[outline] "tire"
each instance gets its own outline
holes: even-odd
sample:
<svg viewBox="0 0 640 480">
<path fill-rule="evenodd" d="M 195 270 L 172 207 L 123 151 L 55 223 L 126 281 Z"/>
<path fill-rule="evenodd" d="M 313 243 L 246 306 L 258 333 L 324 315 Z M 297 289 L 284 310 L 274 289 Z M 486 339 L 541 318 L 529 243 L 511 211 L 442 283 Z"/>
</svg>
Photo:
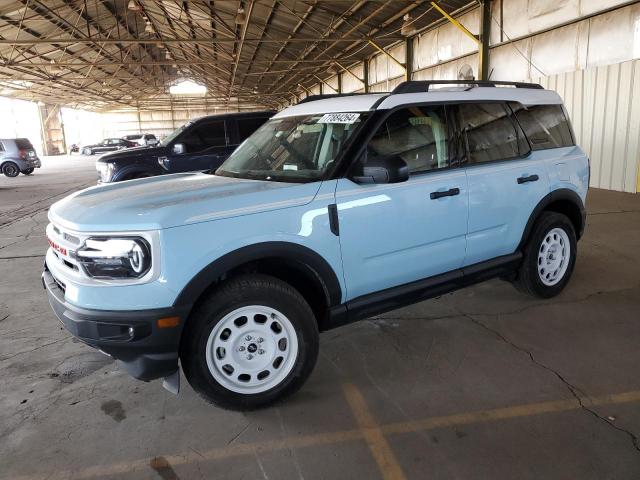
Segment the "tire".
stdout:
<svg viewBox="0 0 640 480">
<path fill-rule="evenodd" d="M 247 274 L 230 279 L 202 301 L 190 318 L 183 333 L 180 352 L 182 368 L 189 383 L 204 399 L 220 407 L 235 410 L 250 410 L 267 406 L 297 391 L 311 374 L 317 360 L 319 341 L 317 322 L 309 306 L 299 292 L 281 280 L 261 274 Z"/>
<path fill-rule="evenodd" d="M 9 162 L 5 162 L 2 166 L 2 173 L 7 177 L 13 178 L 18 176 L 20 172 L 18 165 L 14 162 L 8 161 Z"/>
<path fill-rule="evenodd" d="M 82 153 L 85 155 L 93 155 L 94 153 L 92 149 L 86 148 L 82 150 Z"/>
<path fill-rule="evenodd" d="M 26 175 L 30 175 L 34 172 L 34 168 L 29 168 L 21 172 L 22 174 Z"/>
<path fill-rule="evenodd" d="M 563 214 L 548 211 L 542 213 L 536 222 L 524 249 L 523 263 L 517 273 L 515 285 L 520 291 L 539 298 L 550 298 L 559 294 L 565 288 L 574 270 L 577 251 L 577 241 L 574 227 L 570 220 Z"/>
</svg>

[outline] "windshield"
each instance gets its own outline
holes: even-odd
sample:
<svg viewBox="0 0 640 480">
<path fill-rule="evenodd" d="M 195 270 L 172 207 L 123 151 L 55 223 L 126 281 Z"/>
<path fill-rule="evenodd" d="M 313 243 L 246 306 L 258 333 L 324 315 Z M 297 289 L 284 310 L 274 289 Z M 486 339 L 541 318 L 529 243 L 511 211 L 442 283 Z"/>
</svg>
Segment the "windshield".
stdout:
<svg viewBox="0 0 640 480">
<path fill-rule="evenodd" d="M 367 113 L 328 113 L 273 119 L 264 124 L 240 145 L 215 173 L 219 175 L 243 178 L 291 182 L 309 182 L 319 180 L 334 166 L 337 156 L 353 133 L 364 121 Z"/>
<path fill-rule="evenodd" d="M 166 146 L 172 141 L 178 137 L 190 124 L 191 126 L 191 122 L 189 122 L 179 127 L 162 140 L 160 143 L 162 146 Z"/>
</svg>

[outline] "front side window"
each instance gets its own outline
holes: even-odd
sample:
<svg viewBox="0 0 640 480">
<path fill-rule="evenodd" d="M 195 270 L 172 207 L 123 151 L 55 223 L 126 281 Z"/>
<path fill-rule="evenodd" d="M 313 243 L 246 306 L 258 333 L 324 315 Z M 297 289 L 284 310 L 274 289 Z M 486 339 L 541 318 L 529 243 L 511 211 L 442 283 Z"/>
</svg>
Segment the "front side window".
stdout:
<svg viewBox="0 0 640 480">
<path fill-rule="evenodd" d="M 210 147 L 225 146 L 226 141 L 224 121 L 216 121 L 199 124 L 187 131 L 177 140 L 182 143 L 186 146 L 186 152 L 191 153 L 198 152 Z"/>
<path fill-rule="evenodd" d="M 423 106 L 406 108 L 393 112 L 377 131 L 367 146 L 367 159 L 382 156 L 398 156 L 406 162 L 411 173 L 416 173 L 450 167 L 449 142 L 449 135 L 445 106 Z"/>
<path fill-rule="evenodd" d="M 264 124 L 240 145 L 221 167 L 216 171 L 217 175 L 290 182 L 308 182 L 322 179 L 335 165 L 335 161 L 348 140 L 363 122 L 367 114 L 363 113 L 327 113 L 271 119 Z"/>
<path fill-rule="evenodd" d="M 527 154 L 529 149 L 525 136 L 510 116 L 506 106 L 501 103 L 472 103 L 458 105 L 458 112 L 461 130 L 468 150 L 468 157 L 467 162 L 472 164 L 511 159 Z"/>
<path fill-rule="evenodd" d="M 571 133 L 568 121 L 560 105 L 545 105 L 523 106 L 521 103 L 511 102 L 510 105 L 531 144 L 532 150 L 538 150 L 565 147 L 575 145 Z"/>
</svg>

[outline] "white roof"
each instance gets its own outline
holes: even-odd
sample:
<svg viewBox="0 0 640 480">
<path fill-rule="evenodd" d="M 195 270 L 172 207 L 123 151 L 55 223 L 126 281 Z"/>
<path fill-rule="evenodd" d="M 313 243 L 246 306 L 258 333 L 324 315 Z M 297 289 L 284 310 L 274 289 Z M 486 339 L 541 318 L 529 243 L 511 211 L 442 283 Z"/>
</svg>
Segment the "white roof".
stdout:
<svg viewBox="0 0 640 480">
<path fill-rule="evenodd" d="M 336 97 L 307 102 L 289 107 L 276 114 L 273 118 L 282 118 L 292 116 L 347 112 L 361 112 L 371 110 L 377 102 L 383 99 L 375 109 L 380 110 L 391 109 L 400 105 L 430 102 L 438 103 L 443 102 L 486 101 L 514 101 L 526 105 L 549 104 L 562 104 L 562 99 L 556 92 L 542 89 L 503 87 L 475 87 L 470 89 L 448 88 L 435 89 L 428 92 L 397 94 L 371 94 Z"/>
<path fill-rule="evenodd" d="M 338 97 L 332 97 L 315 101 L 311 101 L 289 107 L 277 113 L 273 118 L 281 118 L 302 115 L 309 115 L 325 113 L 358 112 L 369 111 L 377 101 L 389 94 L 368 94 L 366 95 L 357 95 Z"/>
</svg>

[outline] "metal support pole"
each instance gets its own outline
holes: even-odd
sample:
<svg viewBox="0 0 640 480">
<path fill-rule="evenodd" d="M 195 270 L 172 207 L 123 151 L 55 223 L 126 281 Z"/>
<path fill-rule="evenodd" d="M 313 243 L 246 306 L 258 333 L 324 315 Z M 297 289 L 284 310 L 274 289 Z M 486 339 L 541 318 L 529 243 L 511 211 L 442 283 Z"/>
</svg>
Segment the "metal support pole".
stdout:
<svg viewBox="0 0 640 480">
<path fill-rule="evenodd" d="M 337 73 L 338 89 L 338 93 L 342 93 L 343 89 L 342 80 L 342 73 L 340 72 Z"/>
<path fill-rule="evenodd" d="M 408 37 L 405 41 L 405 80 L 409 82 L 412 78 L 413 68 L 413 39 Z"/>
<path fill-rule="evenodd" d="M 480 80 L 488 80 L 490 75 L 489 68 L 489 47 L 490 39 L 491 17 L 491 12 L 490 10 L 491 4 L 490 0 L 483 0 L 481 7 L 480 37 L 479 50 L 479 76 Z"/>
<path fill-rule="evenodd" d="M 365 58 L 363 62 L 363 75 L 364 91 L 365 93 L 369 93 L 369 59 Z"/>
</svg>

